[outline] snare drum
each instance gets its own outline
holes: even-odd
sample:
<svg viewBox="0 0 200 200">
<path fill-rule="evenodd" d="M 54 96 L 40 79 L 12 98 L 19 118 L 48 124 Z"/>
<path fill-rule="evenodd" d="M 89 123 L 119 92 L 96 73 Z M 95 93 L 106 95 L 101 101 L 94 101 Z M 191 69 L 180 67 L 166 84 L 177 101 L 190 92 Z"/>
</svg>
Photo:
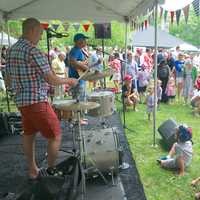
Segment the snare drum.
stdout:
<svg viewBox="0 0 200 200">
<path fill-rule="evenodd" d="M 88 97 L 88 101 L 90 101 L 95 102 L 100 104 L 100 106 L 99 107 L 88 111 L 88 114 L 91 116 L 97 117 L 99 116 L 103 117 L 107 116 L 112 115 L 115 109 L 115 101 L 114 93 L 110 91 L 100 91 L 98 92 L 94 92 Z"/>
<path fill-rule="evenodd" d="M 59 120 L 69 121 L 72 120 L 73 116 L 73 112 L 72 111 L 68 111 L 60 109 L 60 106 L 64 104 L 67 105 L 69 103 L 74 102 L 74 100 L 57 100 L 53 101 L 52 105 L 55 112 Z"/>
</svg>

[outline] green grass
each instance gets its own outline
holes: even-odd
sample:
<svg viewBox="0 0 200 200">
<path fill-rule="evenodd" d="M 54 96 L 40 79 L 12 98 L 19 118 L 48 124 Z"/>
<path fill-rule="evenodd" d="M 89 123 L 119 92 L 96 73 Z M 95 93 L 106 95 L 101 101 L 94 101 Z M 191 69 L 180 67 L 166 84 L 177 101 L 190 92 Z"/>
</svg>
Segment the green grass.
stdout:
<svg viewBox="0 0 200 200">
<path fill-rule="evenodd" d="M 145 193 L 148 200 L 193 200 L 195 191 L 199 191 L 198 188 L 194 191 L 190 184 L 193 178 L 200 176 L 200 169 L 199 165 L 200 163 L 199 154 L 200 154 L 199 121 L 200 119 L 193 117 L 190 106 L 176 105 L 165 105 L 161 104 L 160 111 L 157 112 L 157 128 L 164 121 L 171 118 L 175 119 L 179 123 L 186 123 L 193 128 L 193 139 L 194 143 L 193 148 L 194 152 L 193 156 L 193 160 L 191 166 L 187 169 L 185 177 L 180 177 L 174 172 L 164 170 L 159 167 L 156 163 L 156 159 L 162 155 L 167 155 L 167 150 L 160 145 L 161 139 L 160 135 L 156 132 L 156 141 L 157 147 L 152 147 L 153 141 L 153 122 L 148 122 L 147 117 L 145 113 L 146 108 L 145 105 L 138 105 L 138 112 L 133 112 L 130 107 L 129 110 L 126 114 L 127 127 L 135 131 L 130 133 L 131 132 L 126 131 L 126 133 L 133 156 L 136 162 L 138 170 L 140 174 L 141 179 L 144 186 Z"/>
</svg>

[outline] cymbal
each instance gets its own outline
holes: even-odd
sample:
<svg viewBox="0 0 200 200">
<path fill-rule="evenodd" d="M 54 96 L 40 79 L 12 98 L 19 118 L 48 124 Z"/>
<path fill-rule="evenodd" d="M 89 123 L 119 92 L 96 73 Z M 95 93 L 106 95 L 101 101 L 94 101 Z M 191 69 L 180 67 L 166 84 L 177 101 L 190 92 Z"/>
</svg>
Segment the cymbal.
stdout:
<svg viewBox="0 0 200 200">
<path fill-rule="evenodd" d="M 75 111 L 90 110 L 96 108 L 100 106 L 101 105 L 95 102 L 76 102 L 74 99 L 73 101 L 65 102 L 58 104 L 56 106 L 57 109 L 65 111 Z"/>
<path fill-rule="evenodd" d="M 110 76 L 114 73 L 112 69 L 108 69 L 108 70 L 103 71 L 105 72 L 94 71 L 90 71 L 84 75 L 81 79 L 83 80 L 90 81 L 97 80 Z"/>
</svg>

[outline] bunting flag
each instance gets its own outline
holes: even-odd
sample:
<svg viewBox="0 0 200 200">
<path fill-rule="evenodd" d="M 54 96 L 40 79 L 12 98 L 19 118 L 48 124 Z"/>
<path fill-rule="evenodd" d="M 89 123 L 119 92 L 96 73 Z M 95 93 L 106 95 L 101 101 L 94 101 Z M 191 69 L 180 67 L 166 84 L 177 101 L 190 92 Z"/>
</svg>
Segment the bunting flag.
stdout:
<svg viewBox="0 0 200 200">
<path fill-rule="evenodd" d="M 41 27 L 45 30 L 47 30 L 49 26 L 49 24 L 47 23 L 41 23 Z"/>
<path fill-rule="evenodd" d="M 151 24 L 151 15 L 149 15 L 148 18 L 148 23 Z"/>
<path fill-rule="evenodd" d="M 179 25 L 181 13 L 181 10 L 177 10 L 176 13 L 176 19 L 177 25 Z"/>
<path fill-rule="evenodd" d="M 183 11 L 185 19 L 186 24 L 187 24 L 189 15 L 189 11 L 190 5 L 186 6 L 184 9 L 183 7 Z"/>
<path fill-rule="evenodd" d="M 80 27 L 80 24 L 76 23 L 77 24 L 73 24 L 73 26 L 76 32 L 78 32 Z"/>
<path fill-rule="evenodd" d="M 160 8 L 160 20 L 162 18 L 163 12 L 163 8 L 161 6 Z"/>
<path fill-rule="evenodd" d="M 53 29 L 56 31 L 57 31 L 57 30 L 60 25 L 58 24 L 52 24 Z"/>
<path fill-rule="evenodd" d="M 144 23 L 145 29 L 147 29 L 148 24 L 148 20 L 145 20 Z"/>
<path fill-rule="evenodd" d="M 200 16 L 200 0 L 194 0 L 192 4 L 193 4 L 194 9 L 196 16 Z"/>
<path fill-rule="evenodd" d="M 3 24 L 0 24 L 0 32 L 4 31 L 3 30 Z"/>
<path fill-rule="evenodd" d="M 171 20 L 171 24 L 173 24 L 174 20 L 174 18 L 175 12 L 173 11 L 170 12 Z"/>
<path fill-rule="evenodd" d="M 164 21 L 166 24 L 167 20 L 168 10 L 167 12 L 165 9 L 164 14 Z"/>
<path fill-rule="evenodd" d="M 67 32 L 70 26 L 71 25 L 67 22 L 65 22 L 62 24 L 65 31 Z"/>
<path fill-rule="evenodd" d="M 83 24 L 83 27 L 86 32 L 89 30 L 90 24 Z"/>
<path fill-rule="evenodd" d="M 141 26 L 142 32 L 144 29 L 144 21 L 143 23 L 142 21 Z"/>
</svg>

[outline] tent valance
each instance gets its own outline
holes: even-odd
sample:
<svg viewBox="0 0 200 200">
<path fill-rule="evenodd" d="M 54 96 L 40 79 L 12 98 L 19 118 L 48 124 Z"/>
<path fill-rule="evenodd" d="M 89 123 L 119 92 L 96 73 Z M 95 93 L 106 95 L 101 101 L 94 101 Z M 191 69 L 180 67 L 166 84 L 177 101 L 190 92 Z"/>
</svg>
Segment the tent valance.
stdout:
<svg viewBox="0 0 200 200">
<path fill-rule="evenodd" d="M 155 0 L 93 0 L 13 0 L 1 0 L 0 5 L 0 21 L 2 18 L 13 19 L 17 19 L 31 17 L 35 17 L 42 20 L 49 20 L 53 19 L 64 20 L 76 21 L 83 20 L 91 20 L 97 22 L 105 22 L 113 20 L 122 21 L 122 23 L 125 19 L 125 17 L 131 18 L 137 16 L 146 14 L 147 10 L 153 7 Z"/>
</svg>

